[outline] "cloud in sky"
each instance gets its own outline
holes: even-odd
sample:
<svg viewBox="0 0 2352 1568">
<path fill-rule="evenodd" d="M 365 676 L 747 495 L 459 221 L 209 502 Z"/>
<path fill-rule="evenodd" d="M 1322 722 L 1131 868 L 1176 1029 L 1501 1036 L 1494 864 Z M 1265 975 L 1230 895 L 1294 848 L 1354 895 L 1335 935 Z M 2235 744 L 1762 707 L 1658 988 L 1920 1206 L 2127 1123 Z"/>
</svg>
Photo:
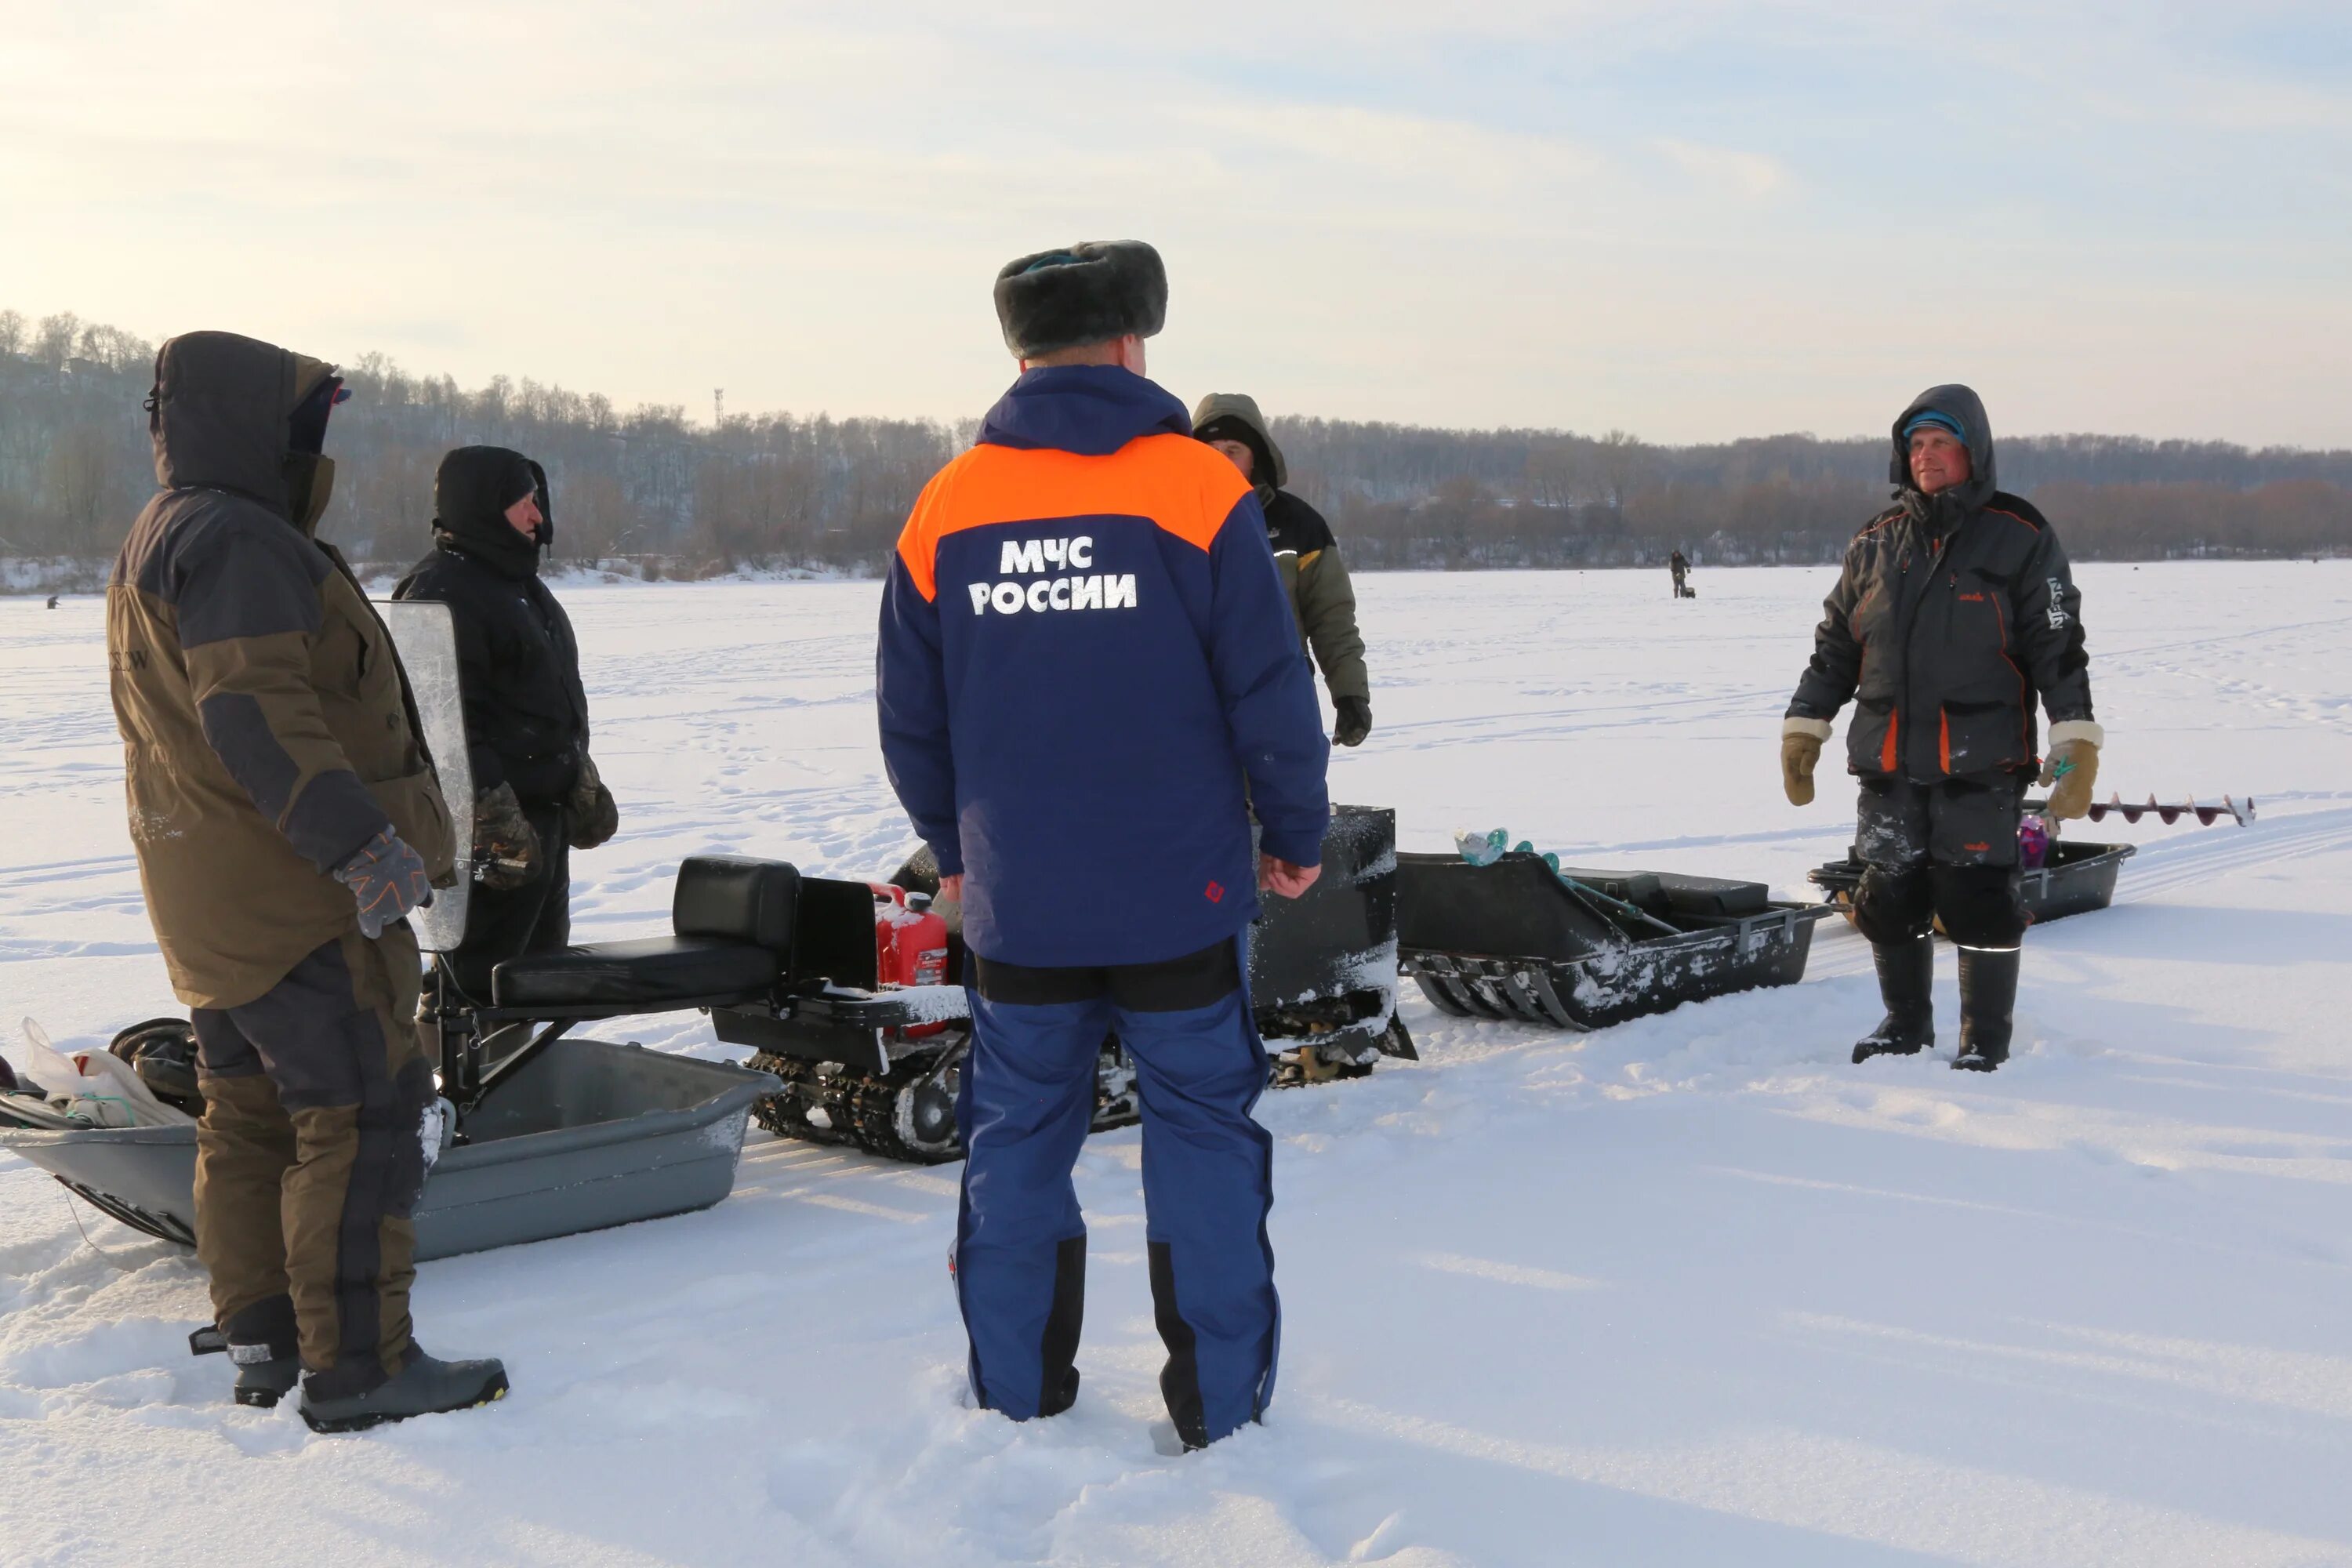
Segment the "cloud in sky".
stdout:
<svg viewBox="0 0 2352 1568">
<path fill-rule="evenodd" d="M 966 416 L 1009 379 L 987 297 L 1003 258 L 1075 237 L 1141 236 L 1162 247 L 1175 289 L 1154 373 L 1180 394 L 1246 387 L 1276 409 L 1439 424 L 1622 426 L 1662 440 L 1871 428 L 1923 384 L 1971 379 L 2008 430 L 2093 429 L 2333 445 L 2352 443 L 2337 370 L 2352 314 L 2352 26 L 2338 5 L 1988 4 L 1926 12 L 1817 0 L 1597 4 L 1202 5 L 1171 12 L 1095 5 L 408 4 L 397 6 L 18 0 L 0 101 L 0 307 L 74 310 L 151 335 L 220 324 L 346 358 L 369 349 L 472 383 L 501 372 L 702 411 L 720 385 L 730 407 Z"/>
</svg>

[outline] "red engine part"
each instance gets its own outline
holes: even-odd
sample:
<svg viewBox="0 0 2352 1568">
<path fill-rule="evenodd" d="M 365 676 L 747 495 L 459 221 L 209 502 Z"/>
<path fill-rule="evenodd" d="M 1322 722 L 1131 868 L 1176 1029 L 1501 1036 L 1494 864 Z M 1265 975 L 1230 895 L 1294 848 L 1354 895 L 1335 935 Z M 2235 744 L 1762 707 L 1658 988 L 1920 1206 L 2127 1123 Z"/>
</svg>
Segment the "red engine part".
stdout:
<svg viewBox="0 0 2352 1568">
<path fill-rule="evenodd" d="M 912 907 L 906 889 L 892 884 L 870 883 L 876 900 L 877 972 L 880 986 L 929 986 L 946 984 L 949 945 L 945 919 L 927 907 Z M 924 1037 L 940 1033 L 948 1026 L 944 1023 L 908 1026 L 903 1031 L 908 1037 Z"/>
</svg>

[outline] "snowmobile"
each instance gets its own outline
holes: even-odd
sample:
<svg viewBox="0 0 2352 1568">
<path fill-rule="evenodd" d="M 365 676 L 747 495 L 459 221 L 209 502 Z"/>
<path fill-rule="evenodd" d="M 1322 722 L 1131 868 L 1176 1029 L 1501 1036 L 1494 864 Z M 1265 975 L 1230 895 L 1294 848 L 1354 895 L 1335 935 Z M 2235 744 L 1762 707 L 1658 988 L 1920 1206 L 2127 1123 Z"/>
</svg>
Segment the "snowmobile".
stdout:
<svg viewBox="0 0 2352 1568">
<path fill-rule="evenodd" d="M 1400 967 L 1441 1011 L 1458 1016 L 1510 1019 L 1580 1031 L 1597 1029 L 1709 997 L 1799 982 L 1806 970 L 1814 922 L 1831 912 L 1826 906 L 1772 900 L 1763 884 L 1668 873 L 1566 868 L 1526 847 L 1475 846 L 1465 834 L 1462 854 L 1401 854 L 1398 872 Z"/>
<path fill-rule="evenodd" d="M 759 1123 L 780 1135 L 849 1144 L 896 1159 L 929 1163 L 959 1158 L 963 1151 L 954 1114 L 960 1075 L 971 1047 L 969 1008 L 962 988 L 923 984 L 921 964 L 961 978 L 966 960 L 952 908 L 934 905 L 940 879 L 929 852 L 920 850 L 885 882 L 864 888 L 877 921 L 872 953 L 848 941 L 838 943 L 825 984 L 803 988 L 784 1008 L 714 1007 L 713 1026 L 720 1040 L 754 1048 L 751 1065 L 782 1079 L 785 1090 L 754 1106 Z M 1280 1088 L 1363 1076 L 1382 1055 L 1412 1060 L 1412 1037 L 1396 1014 L 1394 814 L 1383 809 L 1339 806 L 1324 841 L 1321 879 L 1297 900 L 1269 899 L 1250 942 L 1249 983 L 1256 1025 L 1269 1049 L 1272 1082 Z M 1115 1037 L 1100 1047 L 1093 1131 L 1131 1124 L 1139 1113 L 1133 1065 Z M 856 913 L 858 884 L 821 884 L 803 879 L 845 928 Z"/>
<path fill-rule="evenodd" d="M 777 963 L 755 945 L 762 907 L 740 894 L 742 879 L 721 878 L 719 889 L 681 890 L 709 958 L 615 960 L 590 999 L 551 1008 L 461 1008 L 436 995 L 426 1022 L 439 1026 L 446 1127 L 415 1218 L 420 1261 L 707 1208 L 731 1191 L 751 1103 L 782 1087 L 767 1074 L 619 1045 L 563 1037 L 575 1023 L 693 1004 L 695 992 L 733 1001 L 767 986 Z M 9 1113 L 10 1098 L 0 1095 L 0 1148 L 48 1171 L 70 1191 L 135 1230 L 194 1246 L 195 1131 L 192 1118 L 163 1116 L 133 1125 L 99 1125 L 89 1116 L 43 1120 Z M 473 799 L 458 694 L 456 641 L 446 605 L 404 602 L 376 605 L 395 641 L 447 801 L 459 811 Z M 184 1018 L 139 1024 L 117 1037 L 145 1082 L 166 1090 L 186 1087 L 152 1069 L 179 1065 L 164 1026 L 185 1032 Z M 464 933 L 468 885 L 463 876 L 410 918 L 425 952 L 451 950 Z M 676 999 L 641 976 L 646 967 L 690 994 Z M 151 1058 L 142 1039 L 167 1047 Z"/>
</svg>

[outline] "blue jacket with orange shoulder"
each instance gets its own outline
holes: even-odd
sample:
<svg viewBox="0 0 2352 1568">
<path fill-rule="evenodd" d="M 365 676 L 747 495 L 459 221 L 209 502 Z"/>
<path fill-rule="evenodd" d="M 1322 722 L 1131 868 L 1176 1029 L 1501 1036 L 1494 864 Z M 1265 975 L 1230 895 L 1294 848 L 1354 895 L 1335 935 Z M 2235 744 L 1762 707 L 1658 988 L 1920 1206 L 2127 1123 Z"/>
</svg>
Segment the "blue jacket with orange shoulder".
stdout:
<svg viewBox="0 0 2352 1568">
<path fill-rule="evenodd" d="M 882 601 L 877 681 L 882 746 L 890 782 L 944 874 L 964 873 L 964 938 L 977 954 L 1011 964 L 1087 966 L 1160 962 L 1233 936 L 1258 911 L 1248 816 L 1254 804 L 1267 854 L 1315 865 L 1328 821 L 1328 742 L 1258 504 L 1244 479 L 1216 451 L 1192 439 L 1185 408 L 1158 384 L 1118 367 L 1069 366 L 1027 371 L 984 419 L 978 441 L 928 484 L 901 534 Z"/>
</svg>

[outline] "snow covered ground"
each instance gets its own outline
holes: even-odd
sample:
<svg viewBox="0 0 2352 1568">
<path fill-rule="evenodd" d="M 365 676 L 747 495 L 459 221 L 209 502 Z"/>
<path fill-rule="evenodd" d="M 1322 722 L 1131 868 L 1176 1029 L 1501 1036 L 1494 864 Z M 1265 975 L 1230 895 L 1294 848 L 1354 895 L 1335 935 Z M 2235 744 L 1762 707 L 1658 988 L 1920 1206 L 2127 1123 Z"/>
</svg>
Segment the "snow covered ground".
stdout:
<svg viewBox="0 0 2352 1568">
<path fill-rule="evenodd" d="M 1951 958 L 1941 959 L 1945 1056 L 1847 1066 L 1849 1042 L 1877 1016 L 1864 947 L 1825 924 L 1808 981 L 1580 1037 L 1450 1021 L 1408 1000 L 1424 1058 L 1354 1084 L 1269 1095 L 1260 1112 L 1279 1141 L 1273 1234 L 1287 1325 L 1280 1391 L 1267 1426 L 1190 1458 L 1162 1456 L 1133 1130 L 1091 1142 L 1080 1174 L 1094 1236 L 1081 1402 L 1066 1418 L 1020 1427 L 964 1406 L 961 1339 L 945 1276 L 957 1175 L 752 1136 L 734 1197 L 705 1214 L 426 1267 L 416 1309 L 428 1346 L 507 1357 L 516 1393 L 496 1408 L 340 1439 L 226 1403 L 227 1366 L 186 1356 L 185 1334 L 209 1316 L 193 1260 L 103 1220 L 31 1168 L 0 1158 L 0 1563 L 394 1564 L 1592 1563 L 2179 1565 L 2352 1563 L 2352 1071 L 2344 1024 L 2352 965 L 2352 564 L 2089 566 L 2084 579 L 2110 782 L 2129 795 L 2259 795 L 2254 828 L 2106 825 L 2092 836 L 2138 840 L 2116 908 L 2031 936 L 2017 1061 L 1990 1079 L 1950 1072 Z M 1696 603 L 1670 603 L 1664 573 L 1368 576 L 1360 581 L 1381 728 L 1334 764 L 1338 798 L 1397 806 L 1406 848 L 1498 825 L 1584 861 L 1756 876 L 1791 893 L 1850 837 L 1840 782 L 1801 813 L 1780 799 L 1776 734 L 1827 574 L 1702 571 Z M 657 931 L 679 857 L 718 846 L 845 874 L 887 870 L 908 843 L 871 738 L 872 584 L 713 584 L 570 590 L 623 836 L 576 863 L 583 941 Z M 127 853 L 97 601 L 0 600 L 0 1047 L 28 1012 L 70 1046 L 171 1007 Z M 597 1032 L 719 1056 L 691 1014 Z"/>
</svg>

